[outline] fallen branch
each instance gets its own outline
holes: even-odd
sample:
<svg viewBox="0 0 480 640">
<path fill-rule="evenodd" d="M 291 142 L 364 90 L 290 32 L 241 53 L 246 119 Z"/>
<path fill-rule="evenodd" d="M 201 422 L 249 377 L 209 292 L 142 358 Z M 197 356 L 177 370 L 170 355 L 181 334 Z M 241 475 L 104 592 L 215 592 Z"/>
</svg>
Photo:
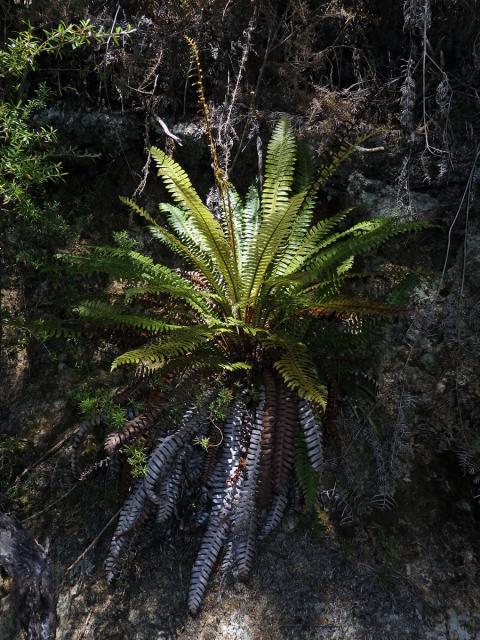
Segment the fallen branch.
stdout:
<svg viewBox="0 0 480 640">
<path fill-rule="evenodd" d="M 154 117 L 155 119 L 162 128 L 165 134 L 176 142 L 180 146 L 184 145 L 183 144 L 180 138 L 171 132 L 166 124 L 159 116 L 155 115 Z"/>
</svg>

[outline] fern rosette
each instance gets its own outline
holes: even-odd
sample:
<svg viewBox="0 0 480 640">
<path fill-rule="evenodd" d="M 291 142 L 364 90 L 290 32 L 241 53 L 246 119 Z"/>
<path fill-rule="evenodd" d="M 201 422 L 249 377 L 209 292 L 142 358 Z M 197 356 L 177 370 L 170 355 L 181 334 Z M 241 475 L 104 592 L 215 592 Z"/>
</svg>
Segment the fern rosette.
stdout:
<svg viewBox="0 0 480 640">
<path fill-rule="evenodd" d="M 126 197 L 122 201 L 146 220 L 154 237 L 183 260 L 184 269 L 172 269 L 128 248 L 96 247 L 90 253 L 65 258 L 82 271 L 107 273 L 124 283 L 124 306 L 87 302 L 77 309 L 87 321 L 128 328 L 141 334 L 145 343 L 117 356 L 111 367 L 135 366 L 141 375 L 167 376 L 171 387 L 177 377 L 192 373 L 196 384 L 207 391 L 187 409 L 179 425 L 173 428 L 160 409 L 167 404 L 168 392 L 149 399 L 143 414 L 134 416 L 121 434 L 109 434 L 107 452 L 113 456 L 127 440 L 153 432 L 160 439 L 152 448 L 144 477 L 136 481 L 121 513 L 107 562 L 109 575 L 114 577 L 118 559 L 141 524 L 152 521 L 164 527 L 188 492 L 197 523 L 206 529 L 193 570 L 188 603 L 193 612 L 199 609 L 210 575 L 223 553 L 222 569 L 243 580 L 249 576 L 257 538 L 270 534 L 279 523 L 291 497 L 296 474 L 309 507 L 313 507 L 323 463 L 325 424 L 332 411 L 332 389 L 338 389 L 350 370 L 350 357 L 372 327 L 397 309 L 395 292 L 381 299 L 358 294 L 359 286 L 374 275 L 355 272 L 357 259 L 398 234 L 421 229 L 424 224 L 387 217 L 365 220 L 346 227 L 349 210 L 320 219 L 314 208 L 321 188 L 340 163 L 354 151 L 356 146 L 342 148 L 329 166 L 315 172 L 309 151 L 296 142 L 289 119 L 282 118 L 276 126 L 268 146 L 262 192 L 254 184 L 243 199 L 223 175 L 217 176 L 218 207 L 212 212 L 200 198 L 184 169 L 157 147 L 150 151 L 173 203 L 160 205 L 160 214 L 154 216 Z M 220 385 L 230 393 L 221 418 L 212 419 L 210 406 Z"/>
</svg>

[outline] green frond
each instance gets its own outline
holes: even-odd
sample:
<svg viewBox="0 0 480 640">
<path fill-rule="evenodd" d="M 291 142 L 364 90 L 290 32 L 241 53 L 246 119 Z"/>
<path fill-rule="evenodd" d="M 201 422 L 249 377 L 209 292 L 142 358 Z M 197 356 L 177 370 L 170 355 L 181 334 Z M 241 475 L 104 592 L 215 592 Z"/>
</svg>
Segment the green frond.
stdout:
<svg viewBox="0 0 480 640">
<path fill-rule="evenodd" d="M 214 272 L 209 260 L 205 258 L 197 251 L 181 241 L 173 234 L 163 227 L 158 225 L 154 226 L 150 226 L 149 230 L 152 235 L 166 246 L 173 252 L 185 259 L 188 265 L 199 271 L 207 280 L 209 284 L 221 299 L 224 299 L 226 304 L 225 294 L 219 280 L 218 274 Z"/>
<path fill-rule="evenodd" d="M 302 139 L 297 142 L 296 156 L 297 154 L 293 184 L 293 192 L 296 193 L 303 191 L 307 192 L 311 186 L 315 176 L 315 164 L 312 152 L 308 144 L 306 144 Z"/>
<path fill-rule="evenodd" d="M 154 367 L 161 367 L 171 359 L 178 356 L 182 356 L 192 351 L 223 333 L 229 332 L 223 327 L 195 326 L 180 328 L 169 333 L 169 339 L 161 342 L 150 343 L 136 349 L 128 351 L 115 358 L 111 367 L 112 371 L 120 366 L 128 364 L 132 365 L 141 365 L 148 369 Z"/>
<path fill-rule="evenodd" d="M 210 374 L 215 373 L 245 371 L 251 369 L 251 365 L 246 362 L 231 362 L 229 358 L 219 350 L 213 342 L 201 346 L 193 352 L 186 355 L 169 358 L 160 368 L 162 373 L 177 372 L 186 372 L 199 374 L 204 373 Z"/>
<path fill-rule="evenodd" d="M 320 189 L 322 188 L 329 178 L 337 169 L 355 150 L 359 144 L 369 137 L 368 134 L 358 139 L 353 145 L 345 145 L 331 158 L 330 163 L 321 167 L 314 179 L 308 180 L 308 174 L 298 183 L 308 185 L 301 188 L 306 190 L 305 197 L 301 207 L 293 230 L 291 236 L 288 249 L 288 254 L 294 256 L 312 222 L 312 217 Z M 288 256 L 282 264 L 288 264 Z"/>
<path fill-rule="evenodd" d="M 296 477 L 302 491 L 307 511 L 314 511 L 317 504 L 317 495 L 320 478 L 320 474 L 311 467 L 304 435 L 301 429 L 297 429 L 294 442 L 295 446 L 295 456 L 294 460 Z"/>
<path fill-rule="evenodd" d="M 141 216 L 145 218 L 150 224 L 149 230 L 154 237 L 159 240 L 172 251 L 183 258 L 193 267 L 201 272 L 215 291 L 220 295 L 224 295 L 224 284 L 222 276 L 215 272 L 211 259 L 198 246 L 198 241 L 186 243 L 182 241 L 160 224 L 144 209 L 138 205 L 132 200 L 125 197 L 120 197 L 121 201 Z M 176 207 L 174 208 L 180 211 L 182 210 Z"/>
<path fill-rule="evenodd" d="M 352 209 L 348 208 L 341 211 L 335 215 L 320 221 L 306 232 L 298 222 L 302 218 L 298 216 L 296 223 L 293 229 L 287 245 L 283 253 L 280 257 L 274 272 L 274 277 L 286 275 L 293 273 L 299 269 L 314 255 L 324 247 L 326 246 L 325 239 L 326 237 L 329 244 L 335 240 L 328 237 L 333 228 L 345 219 Z"/>
<path fill-rule="evenodd" d="M 41 319 L 31 320 L 27 320 L 17 317 L 10 317 L 3 313 L 0 319 L 2 326 L 9 326 L 27 332 L 31 335 L 41 340 L 45 340 L 55 338 L 75 338 L 80 336 L 81 332 L 77 329 L 71 326 L 66 322 L 60 322 L 52 320 Z"/>
<path fill-rule="evenodd" d="M 282 331 L 278 329 L 266 331 L 264 336 L 261 336 L 261 341 L 269 348 L 273 347 L 282 349 L 292 353 L 301 353 L 305 351 L 306 347 L 304 343 L 300 340 L 297 332 L 290 332 Z"/>
<path fill-rule="evenodd" d="M 419 282 L 419 277 L 417 273 L 409 273 L 386 295 L 386 302 L 395 306 L 402 306 L 406 304 Z"/>
<path fill-rule="evenodd" d="M 267 148 L 264 182 L 261 200 L 261 210 L 265 220 L 272 215 L 277 215 L 287 207 L 293 181 L 296 152 L 296 143 L 290 122 L 287 117 L 283 117 L 276 125 Z"/>
<path fill-rule="evenodd" d="M 260 197 L 257 186 L 254 182 L 248 189 L 245 199 L 244 207 L 243 208 L 244 224 L 242 225 L 244 237 L 248 235 L 247 227 L 250 225 L 257 226 L 259 221 L 260 203 Z"/>
<path fill-rule="evenodd" d="M 363 222 L 340 234 L 336 234 L 335 243 L 321 252 L 318 256 L 314 257 L 307 263 L 305 271 L 299 271 L 289 276 L 289 280 L 307 284 L 314 281 L 324 274 L 332 271 L 351 257 L 356 257 L 372 250 L 380 246 L 390 239 L 400 234 L 424 229 L 428 224 L 421 222 L 400 222 L 391 219 L 383 218 Z"/>
<path fill-rule="evenodd" d="M 237 269 L 232 258 L 232 252 L 219 224 L 211 212 L 203 203 L 193 187 L 187 174 L 174 160 L 156 147 L 152 147 L 151 152 L 158 169 L 158 173 L 175 202 L 188 212 L 195 230 L 199 233 L 209 249 L 211 258 L 216 267 L 223 277 L 229 289 L 229 293 L 233 300 L 239 300 L 240 286 Z"/>
<path fill-rule="evenodd" d="M 74 309 L 83 318 L 99 324 L 128 327 L 140 330 L 146 330 L 153 333 L 166 332 L 179 329 L 179 325 L 166 322 L 157 318 L 129 313 L 127 309 L 116 305 L 112 305 L 99 301 L 86 301 Z"/>
<path fill-rule="evenodd" d="M 321 301 L 339 294 L 343 285 L 347 280 L 351 280 L 357 278 L 365 277 L 364 274 L 353 273 L 349 273 L 353 267 L 354 263 L 354 257 L 350 257 L 342 263 L 334 270 L 330 273 L 324 274 L 321 280 L 299 290 L 297 297 L 300 306 L 311 305 L 317 301 Z"/>
<path fill-rule="evenodd" d="M 238 203 L 233 217 L 235 238 L 237 245 L 237 253 L 240 273 L 242 273 L 250 251 L 256 241 L 260 220 L 260 197 L 256 185 L 252 184 L 248 189 L 244 204 Z"/>
<path fill-rule="evenodd" d="M 287 352 L 274 363 L 274 367 L 280 374 L 289 388 L 294 389 L 300 397 L 315 403 L 324 411 L 326 409 L 328 393 L 327 388 L 320 383 L 315 365 L 306 353 L 296 352 Z"/>
<path fill-rule="evenodd" d="M 278 209 L 263 220 L 258 231 L 257 243 L 252 246 L 242 275 L 245 281 L 243 302 L 247 306 L 254 302 L 264 281 L 268 268 L 275 257 L 276 253 L 282 242 L 288 236 L 304 197 L 304 193 L 299 193 L 288 199 L 287 206 Z"/>
<path fill-rule="evenodd" d="M 223 211 L 222 222 L 225 229 L 225 234 L 228 235 L 230 231 L 226 223 L 227 217 L 231 224 L 231 232 L 233 237 L 234 249 L 234 253 L 236 258 L 238 274 L 241 274 L 242 265 L 246 252 L 246 245 L 244 236 L 245 232 L 245 213 L 244 204 L 241 197 L 232 185 L 228 184 L 225 189 L 225 198 L 222 204 L 222 210 L 227 209 L 227 211 Z"/>
<path fill-rule="evenodd" d="M 312 185 L 307 203 L 310 198 L 315 199 L 320 189 L 325 185 L 328 180 L 335 172 L 342 163 L 346 160 L 355 152 L 359 145 L 363 144 L 372 134 L 369 132 L 358 137 L 356 141 L 352 144 L 343 144 L 331 157 L 329 163 L 322 166 L 317 173 L 317 175 Z"/>
<path fill-rule="evenodd" d="M 223 370 L 231 372 L 243 370 L 251 370 L 253 366 L 249 363 L 241 361 L 236 362 L 232 362 L 218 363 L 217 366 Z"/>
<path fill-rule="evenodd" d="M 96 273 L 105 273 L 115 278 L 125 280 L 140 282 L 148 279 L 155 270 L 153 261 L 148 257 L 137 252 L 117 247 L 101 246 L 87 246 L 83 248 L 89 253 L 81 253 L 77 254 L 65 253 L 57 254 L 57 259 L 61 260 L 71 269 L 77 273 L 81 273 L 86 275 Z"/>
<path fill-rule="evenodd" d="M 126 206 L 130 208 L 133 212 L 147 220 L 148 222 L 156 224 L 154 220 L 147 210 L 140 206 L 135 201 L 128 197 L 124 196 L 119 196 L 119 200 Z"/>
<path fill-rule="evenodd" d="M 209 248 L 208 244 L 200 234 L 196 230 L 188 213 L 176 206 L 166 203 L 160 203 L 159 208 L 160 212 L 167 214 L 167 218 L 170 226 L 178 238 L 206 260 L 209 261 Z M 219 281 L 222 281 L 222 277 L 218 275 Z"/>
</svg>

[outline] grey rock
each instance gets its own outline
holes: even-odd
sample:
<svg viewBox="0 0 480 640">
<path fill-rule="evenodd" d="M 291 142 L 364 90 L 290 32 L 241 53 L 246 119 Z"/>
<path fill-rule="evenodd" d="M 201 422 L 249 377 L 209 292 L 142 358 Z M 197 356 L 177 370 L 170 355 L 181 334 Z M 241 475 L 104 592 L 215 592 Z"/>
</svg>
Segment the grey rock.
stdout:
<svg viewBox="0 0 480 640">
<path fill-rule="evenodd" d="M 429 218 L 439 210 L 439 201 L 426 193 L 411 191 L 409 201 L 409 210 L 405 211 L 405 206 L 400 202 L 396 189 L 382 181 L 368 178 L 356 170 L 349 175 L 347 191 L 350 197 L 355 204 L 369 210 L 373 216 L 388 217 L 406 213 L 414 217 Z"/>
</svg>

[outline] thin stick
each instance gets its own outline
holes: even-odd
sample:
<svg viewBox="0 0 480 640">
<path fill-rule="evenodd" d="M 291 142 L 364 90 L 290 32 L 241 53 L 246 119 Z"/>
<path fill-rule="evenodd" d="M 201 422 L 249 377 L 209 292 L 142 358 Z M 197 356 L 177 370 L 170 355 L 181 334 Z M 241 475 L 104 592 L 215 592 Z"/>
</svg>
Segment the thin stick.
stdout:
<svg viewBox="0 0 480 640">
<path fill-rule="evenodd" d="M 118 4 L 117 7 L 113 22 L 111 28 L 109 36 L 106 44 L 105 57 L 105 63 L 109 47 L 113 34 L 116 25 L 117 19 L 120 9 L 120 4 Z"/>
<path fill-rule="evenodd" d="M 90 624 L 90 621 L 92 617 L 93 613 L 93 612 L 91 609 L 84 624 L 82 632 L 79 638 L 79 640 L 83 640 L 81 639 L 84 638 L 85 634 L 87 631 Z"/>
<path fill-rule="evenodd" d="M 73 431 L 68 434 L 58 442 L 49 449 L 48 448 L 47 452 L 36 461 L 22 471 L 15 479 L 14 483 L 18 482 L 22 477 L 35 468 L 41 463 L 45 460 L 51 455 L 57 452 L 73 435 Z"/>
<path fill-rule="evenodd" d="M 451 245 L 453 230 L 462 210 L 464 202 L 468 194 L 469 197 L 471 184 L 475 173 L 477 162 L 480 157 L 480 146 L 477 148 L 469 176 L 459 205 L 455 215 L 449 227 L 447 242 L 447 245 L 443 267 L 436 298 L 438 296 L 439 292 L 443 286 L 446 274 Z"/>
<path fill-rule="evenodd" d="M 119 514 L 123 507 L 123 506 L 116 511 L 102 529 L 92 541 L 85 549 L 77 558 L 66 570 L 67 573 L 82 560 L 87 554 L 98 542 L 102 536 L 112 523 Z"/>
<path fill-rule="evenodd" d="M 364 153 L 370 153 L 386 151 L 384 146 L 371 147 L 371 148 L 361 146 L 357 146 L 356 150 L 359 152 Z"/>
<path fill-rule="evenodd" d="M 30 520 L 35 518 L 44 513 L 48 511 L 54 506 L 67 497 L 82 483 L 79 481 L 65 493 L 50 504 L 41 510 L 33 514 L 22 520 L 22 524 Z"/>
</svg>

